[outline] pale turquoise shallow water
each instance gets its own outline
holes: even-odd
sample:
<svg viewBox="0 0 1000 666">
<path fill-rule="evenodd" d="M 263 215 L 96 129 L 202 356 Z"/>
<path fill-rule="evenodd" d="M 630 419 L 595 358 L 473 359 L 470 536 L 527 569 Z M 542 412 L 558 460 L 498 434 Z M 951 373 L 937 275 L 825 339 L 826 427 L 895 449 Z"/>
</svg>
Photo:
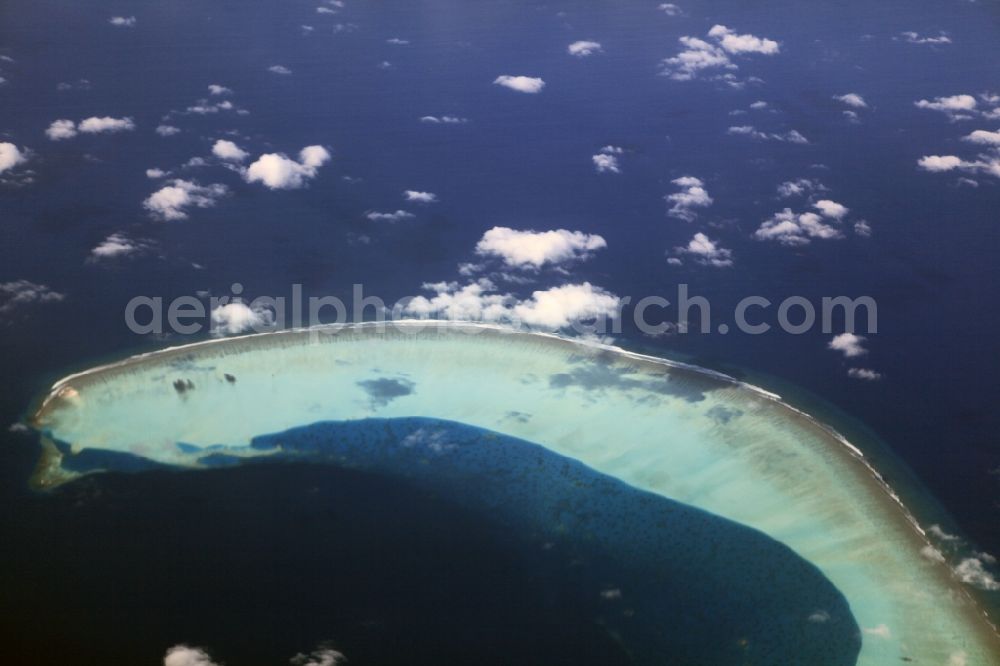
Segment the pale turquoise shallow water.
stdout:
<svg viewBox="0 0 1000 666">
<path fill-rule="evenodd" d="M 372 327 L 358 327 L 331 333 L 294 332 L 219 341 L 148 356 L 62 380 L 39 414 L 39 428 L 78 451 L 89 449 L 125 452 L 170 465 L 198 467 L 202 447 L 222 445 L 231 456 L 269 455 L 248 445 L 254 437 L 320 421 L 421 416 L 450 420 L 532 441 L 631 485 L 757 529 L 783 543 L 817 567 L 844 594 L 863 633 L 859 664 L 885 664 L 908 658 L 931 664 L 995 664 L 999 647 L 995 633 L 945 567 L 920 555 L 927 542 L 848 444 L 812 420 L 765 393 L 727 379 L 615 350 L 541 335 L 515 334 L 485 327 L 453 325 L 417 332 L 415 326 L 380 334 Z M 68 478 L 54 454 L 38 479 L 49 484 Z M 822 608 L 801 621 L 822 622 Z"/>
</svg>

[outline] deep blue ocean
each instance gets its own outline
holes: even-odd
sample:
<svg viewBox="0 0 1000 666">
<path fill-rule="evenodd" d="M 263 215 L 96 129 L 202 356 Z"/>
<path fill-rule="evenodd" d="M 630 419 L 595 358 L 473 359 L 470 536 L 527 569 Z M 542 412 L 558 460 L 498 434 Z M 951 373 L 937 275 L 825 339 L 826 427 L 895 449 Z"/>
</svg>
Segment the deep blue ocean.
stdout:
<svg viewBox="0 0 1000 666">
<path fill-rule="evenodd" d="M 942 96 L 1000 92 L 1000 7 L 994 2 L 684 2 L 677 17 L 657 9 L 658 2 L 350 1 L 341 9 L 314 2 L 6 0 L 0 11 L 0 101 L 0 139 L 24 148 L 29 159 L 0 184 L 0 284 L 25 279 L 65 295 L 64 300 L 0 308 L 0 525 L 1 636 L 23 663 L 107 663 L 118 647 L 136 663 L 157 663 L 166 647 L 182 640 L 217 645 L 233 664 L 269 663 L 310 647 L 319 626 L 285 621 L 326 593 L 303 578 L 326 567 L 316 553 L 342 552 L 349 574 L 326 571 L 345 597 L 342 636 L 376 663 L 399 663 L 452 628 L 420 607 L 391 610 L 399 645 L 383 643 L 390 631 L 346 626 L 360 608 L 415 580 L 458 604 L 462 585 L 483 584 L 509 601 L 486 610 L 511 631 L 466 637 L 498 654 L 527 647 L 577 663 L 626 663 L 617 646 L 589 630 L 590 608 L 542 564 L 530 560 L 474 510 L 364 472 L 320 470 L 305 465 L 216 470 L 209 473 L 96 476 L 46 498 L 25 487 L 37 450 L 33 436 L 6 431 L 57 376 L 115 356 L 185 340 L 135 336 L 124 325 L 122 312 L 130 297 L 224 294 L 238 281 L 249 295 L 285 295 L 299 282 L 307 294 L 348 296 L 355 282 L 388 302 L 419 293 L 422 283 L 464 279 L 458 271 L 486 230 L 498 225 L 522 229 L 569 229 L 602 235 L 608 247 L 571 269 L 573 281 L 589 281 L 621 296 L 674 295 L 680 282 L 725 314 L 744 296 L 872 296 L 878 303 L 878 333 L 868 335 L 865 365 L 884 375 L 877 383 L 848 378 L 845 357 L 826 348 L 831 334 L 679 334 L 651 340 L 627 326 L 618 343 L 751 377 L 874 441 L 875 463 L 912 469 L 911 491 L 926 514 L 977 549 L 1000 554 L 1000 401 L 997 287 L 1000 282 L 1000 179 L 980 173 L 977 187 L 958 185 L 958 174 L 927 174 L 916 167 L 922 155 L 976 154 L 960 136 L 1000 127 L 1000 120 L 955 121 L 913 103 Z M 760 222 L 790 203 L 775 198 L 779 182 L 816 178 L 873 233 L 790 248 L 752 238 Z M 661 61 L 678 53 L 681 35 L 704 37 L 714 24 L 780 41 L 780 55 L 733 58 L 740 78 L 759 77 L 739 89 L 707 80 L 678 82 L 659 75 Z M 270 191 L 218 166 L 182 167 L 227 136 L 254 153 L 297 153 L 304 145 L 327 145 L 333 157 L 303 189 Z M 162 184 L 144 173 L 155 166 L 187 180 L 228 185 L 229 195 L 174 222 L 153 221 L 141 203 Z M 666 253 L 701 230 L 733 251 L 733 267 L 669 266 Z M 690 223 L 666 216 L 672 180 L 687 174 L 702 179 L 715 202 Z M 53 120 L 130 116 L 136 130 L 50 142 L 44 133 Z M 88 262 L 91 248 L 116 231 L 143 241 L 146 251 L 112 261 Z M 175 113 L 208 98 L 211 83 L 229 87 L 231 104 L 250 113 Z M 364 555 L 381 538 L 417 551 L 409 570 Z M 491 83 L 501 73 L 542 77 L 547 85 L 539 95 L 518 94 Z M 799 130 L 809 145 L 728 135 L 727 127 L 750 124 L 771 134 Z M 621 174 L 596 174 L 590 158 L 606 145 L 622 146 Z M 541 271 L 531 284 L 504 286 L 523 295 L 567 281 L 558 271 Z M 251 619 L 202 636 L 200 619 L 238 612 Z M 851 124 L 833 95 L 862 94 L 869 107 Z M 604 52 L 586 59 L 567 56 L 567 43 L 599 40 Z M 357 531 L 350 517 L 363 508 L 384 512 L 386 522 Z M 417 208 L 400 199 L 403 189 L 435 192 L 440 202 Z M 416 217 L 397 223 L 373 222 L 367 212 L 412 209 Z M 439 553 L 463 550 L 482 570 L 442 564 Z M 276 642 L 255 653 L 239 652 L 247 631 Z M 155 622 L 141 627 L 137 604 L 162 599 Z M 913 44 L 901 35 L 907 31 L 950 38 L 949 44 Z M 554 623 L 567 635 L 529 631 L 520 622 Z M 465 118 L 462 124 L 420 122 L 424 116 Z M 137 17 L 134 27 L 111 26 L 110 16 Z M 165 138 L 153 130 L 165 122 L 183 131 Z M 128 636 L 108 633 L 125 620 L 136 625 Z M 302 488 L 317 488 L 324 502 L 304 498 Z M 431 546 L 417 534 L 439 529 Z M 771 111 L 749 110 L 760 99 Z"/>
</svg>

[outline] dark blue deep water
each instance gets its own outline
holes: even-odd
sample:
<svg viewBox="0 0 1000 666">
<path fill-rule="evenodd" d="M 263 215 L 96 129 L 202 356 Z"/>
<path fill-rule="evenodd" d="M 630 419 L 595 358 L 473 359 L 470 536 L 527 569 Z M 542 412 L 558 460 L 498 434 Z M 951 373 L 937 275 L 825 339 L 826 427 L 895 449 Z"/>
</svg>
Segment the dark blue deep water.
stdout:
<svg viewBox="0 0 1000 666">
<path fill-rule="evenodd" d="M 286 648 L 295 637 L 310 644 L 331 641 L 355 663 L 494 663 L 853 664 L 860 646 L 860 631 L 842 594 L 813 566 L 764 534 L 680 503 L 638 490 L 534 444 L 458 423 L 422 418 L 318 423 L 255 438 L 251 446 L 273 454 L 270 463 L 251 462 L 244 468 L 191 473 L 140 471 L 126 455 L 70 454 L 67 467 L 129 472 L 86 478 L 22 505 L 39 533 L 72 504 L 79 516 L 46 546 L 74 553 L 72 566 L 56 569 L 23 600 L 29 614 L 48 609 L 37 600 L 69 595 L 88 619 L 67 629 L 62 608 L 51 627 L 56 636 L 30 657 L 62 662 L 62 650 L 78 650 L 76 631 L 93 631 L 92 620 L 113 624 L 117 660 L 139 662 L 151 643 L 181 641 L 220 646 L 214 656 L 263 665 L 269 649 Z M 271 644 L 249 658 L 240 644 L 230 645 L 233 623 L 268 639 Z M 167 533 L 152 534 L 140 524 L 169 507 L 178 507 Z M 240 466 L 240 458 L 207 450 L 201 461 L 211 467 Z M 29 548 L 12 557 L 14 568 L 36 555 Z M 99 643 L 86 649 L 83 664 L 106 649 Z M 117 645 L 119 635 L 137 636 L 135 644 Z M 239 598 L 250 606 L 231 608 Z"/>
<path fill-rule="evenodd" d="M 959 184 L 958 175 L 921 173 L 915 162 L 927 154 L 976 155 L 962 135 L 999 128 L 996 119 L 956 121 L 913 105 L 919 99 L 1000 91 L 1000 10 L 994 1 L 679 2 L 681 16 L 667 16 L 654 2 L 397 0 L 377 3 L 351 0 L 334 14 L 317 13 L 318 0 L 148 0 L 5 0 L 0 9 L 0 101 L 0 142 L 13 142 L 29 156 L 25 165 L 0 175 L 0 284 L 26 279 L 66 295 L 62 302 L 0 304 L 0 425 L 16 422 L 52 378 L 107 358 L 186 339 L 136 336 L 123 325 L 122 310 L 131 297 L 224 294 L 239 281 L 250 295 L 288 295 L 294 282 L 308 294 L 348 296 L 355 282 L 389 302 L 419 292 L 421 283 L 462 279 L 457 265 L 475 260 L 474 245 L 490 227 L 578 230 L 602 235 L 609 245 L 566 275 L 549 269 L 502 287 L 521 296 L 568 281 L 589 281 L 622 296 L 673 295 L 682 281 L 724 314 L 743 296 L 873 296 L 879 304 L 878 334 L 869 335 L 863 364 L 884 375 L 877 383 L 849 378 L 847 359 L 825 348 L 831 334 L 686 334 L 650 340 L 626 325 L 620 342 L 753 376 L 810 405 L 874 446 L 876 465 L 895 464 L 891 450 L 913 473 L 917 508 L 977 549 L 1000 553 L 1000 477 L 997 309 L 1000 179 L 977 173 L 978 188 Z M 236 569 L 209 536 L 237 539 L 236 523 L 263 544 L 290 540 L 306 551 L 309 534 L 279 519 L 251 526 L 280 499 L 307 511 L 327 511 L 293 496 L 300 474 L 317 485 L 320 472 L 297 468 L 220 470 L 205 476 L 162 474 L 87 480 L 53 499 L 29 496 L 24 486 L 37 450 L 32 437 L 1 431 L 0 464 L 4 492 L 0 579 L 4 632 L 41 651 L 90 647 L 106 656 L 122 640 L 149 651 L 152 635 L 111 631 L 114 618 L 138 616 L 103 585 L 122 569 L 147 565 L 140 555 L 183 553 L 191 590 L 148 582 L 137 569 L 124 578 L 144 602 L 168 591 L 163 611 L 179 622 L 191 612 L 224 614 L 260 601 L 255 576 L 273 569 L 269 551 L 247 547 Z M 874 233 L 790 248 L 751 238 L 761 221 L 788 204 L 774 194 L 779 182 L 815 177 Z M 740 78 L 759 78 L 738 89 L 705 80 L 678 82 L 658 76 L 660 60 L 677 54 L 679 36 L 704 36 L 714 23 L 781 42 L 780 55 L 735 57 Z M 230 138 L 255 155 L 324 144 L 333 158 L 303 190 L 268 191 L 219 166 L 184 167 L 192 157 L 207 157 L 218 138 Z M 180 222 L 152 221 L 141 202 L 163 184 L 144 175 L 153 166 L 190 180 L 228 185 L 231 194 Z M 700 230 L 733 251 L 733 267 L 669 266 L 664 255 Z M 701 178 L 715 202 L 692 223 L 667 217 L 663 196 L 677 191 L 670 181 L 685 174 Z M 131 116 L 135 131 L 52 142 L 44 134 L 52 120 Z M 145 252 L 111 261 L 88 262 L 89 250 L 115 231 L 144 242 Z M 171 114 L 207 98 L 210 83 L 230 87 L 232 104 L 250 113 Z M 795 129 L 810 139 L 808 146 L 727 135 L 727 127 L 750 124 L 771 134 Z M 547 86 L 540 95 L 522 95 L 491 84 L 501 73 L 543 77 Z M 595 174 L 590 157 L 607 144 L 623 147 L 622 174 Z M 870 107 L 849 124 L 833 94 L 862 94 Z M 582 59 L 566 55 L 566 45 L 582 38 L 601 42 L 605 53 Z M 416 217 L 396 224 L 371 222 L 365 213 L 410 208 Z M 404 188 L 435 192 L 440 203 L 415 208 L 400 198 Z M 265 627 L 268 614 L 297 604 L 290 598 L 261 609 L 255 634 L 283 641 Z M 42 611 L 62 616 L 62 646 L 51 644 Z M 382 486 L 386 506 L 410 506 L 406 489 Z M 949 45 L 910 44 L 901 34 L 948 35 Z M 208 580 L 228 587 L 204 607 L 197 592 Z M 420 123 L 427 115 L 468 118 L 462 125 Z M 183 130 L 170 138 L 153 132 L 164 121 Z M 133 28 L 111 26 L 110 16 L 137 17 Z M 388 574 L 354 570 L 356 585 Z M 116 561 L 103 556 L 109 542 L 126 549 Z M 242 504 L 224 498 L 223 488 L 243 489 Z M 184 525 L 197 518 L 197 531 L 186 540 Z M 226 507 L 224 513 L 204 515 L 206 504 Z M 493 534 L 477 542 L 492 553 Z M 473 512 L 454 521 L 482 522 Z M 760 99 L 771 111 L 749 110 Z M 279 63 L 293 74 L 268 72 Z"/>
</svg>

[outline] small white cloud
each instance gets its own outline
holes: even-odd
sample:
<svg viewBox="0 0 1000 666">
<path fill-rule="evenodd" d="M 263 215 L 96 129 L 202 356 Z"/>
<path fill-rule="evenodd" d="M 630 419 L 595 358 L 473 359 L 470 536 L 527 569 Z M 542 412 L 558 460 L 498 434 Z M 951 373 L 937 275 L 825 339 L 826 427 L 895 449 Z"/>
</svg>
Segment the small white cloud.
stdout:
<svg viewBox="0 0 1000 666">
<path fill-rule="evenodd" d="M 970 557 L 962 560 L 955 568 L 955 573 L 962 582 L 987 591 L 995 591 L 1000 590 L 1000 582 L 997 581 L 993 574 L 986 570 L 981 557 Z"/>
<path fill-rule="evenodd" d="M 273 313 L 269 310 L 261 308 L 252 308 L 238 300 L 215 308 L 211 311 L 212 335 L 217 336 L 237 335 L 249 331 L 260 331 L 269 327 L 273 324 Z"/>
<path fill-rule="evenodd" d="M 207 653 L 200 649 L 183 645 L 177 645 L 167 650 L 164 659 L 164 666 L 219 666 L 210 657 Z"/>
<path fill-rule="evenodd" d="M 843 238 L 843 233 L 839 228 L 824 221 L 829 219 L 838 224 L 849 211 L 846 207 L 836 202 L 825 199 L 812 204 L 820 213 L 807 212 L 799 214 L 788 208 L 776 213 L 755 231 L 754 236 L 757 240 L 768 241 L 776 241 L 784 245 L 797 246 L 808 244 L 813 238 L 821 240 Z"/>
<path fill-rule="evenodd" d="M 250 154 L 238 147 L 233 141 L 219 139 L 214 143 L 212 150 L 213 154 L 220 159 L 227 161 L 243 162 Z"/>
<path fill-rule="evenodd" d="M 282 75 L 288 75 L 292 74 L 292 70 L 282 65 L 273 65 L 269 67 L 266 70 L 272 73 Z"/>
<path fill-rule="evenodd" d="M 56 302 L 63 301 L 66 295 L 54 291 L 46 285 L 32 282 L 28 280 L 21 279 L 9 282 L 0 283 L 0 314 L 8 313 L 21 306 L 30 304 Z"/>
<path fill-rule="evenodd" d="M 592 162 L 595 168 L 598 173 L 620 173 L 620 167 L 618 158 L 615 154 L 599 153 L 592 156 Z"/>
<path fill-rule="evenodd" d="M 393 38 L 386 39 L 386 43 L 393 45 L 405 46 L 410 44 L 410 41 L 405 39 L 395 37 Z"/>
<path fill-rule="evenodd" d="M 703 265 L 717 267 L 728 267 L 733 266 L 732 251 L 721 247 L 703 233 L 697 232 L 686 246 L 675 248 L 675 254 L 680 255 L 689 255 L 694 257 L 697 262 Z"/>
<path fill-rule="evenodd" d="M 925 36 L 913 31 L 906 31 L 901 34 L 905 41 L 912 44 L 926 44 L 935 45 L 952 43 L 952 40 L 943 31 L 936 36 Z"/>
<path fill-rule="evenodd" d="M 325 648 L 314 651 L 312 654 L 299 654 L 292 658 L 290 662 L 291 666 L 337 666 L 346 661 L 345 655 L 331 648 Z"/>
<path fill-rule="evenodd" d="M 697 216 L 695 209 L 711 206 L 714 201 L 705 188 L 701 180 L 692 176 L 683 176 L 670 181 L 682 189 L 682 191 L 664 197 L 667 202 L 672 204 L 667 214 L 672 217 L 688 221 L 694 220 Z"/>
<path fill-rule="evenodd" d="M 817 209 L 823 216 L 840 220 L 850 211 L 847 207 L 834 201 L 827 199 L 817 201 L 813 204 L 813 208 Z"/>
<path fill-rule="evenodd" d="M 531 299 L 519 303 L 513 307 L 513 313 L 521 321 L 528 325 L 554 330 L 570 327 L 574 322 L 602 317 L 615 318 L 620 301 L 618 297 L 587 282 L 580 284 L 565 285 L 542 291 L 533 292 Z"/>
<path fill-rule="evenodd" d="M 839 101 L 850 107 L 862 109 L 868 108 L 868 105 L 861 95 L 854 93 L 849 93 L 842 95 L 834 96 L 834 99 Z"/>
<path fill-rule="evenodd" d="M 1000 147 L 1000 130 L 995 131 L 979 130 L 975 130 L 963 138 L 966 142 L 995 147 Z"/>
<path fill-rule="evenodd" d="M 750 53 L 772 55 L 779 53 L 780 49 L 779 43 L 773 40 L 762 38 L 749 34 L 738 34 L 723 25 L 715 25 L 708 31 L 708 36 L 717 39 L 721 47 L 730 54 L 741 54 Z"/>
<path fill-rule="evenodd" d="M 233 93 L 232 89 L 222 85 L 216 84 L 211 84 L 207 87 L 211 95 L 219 96 L 223 96 L 230 95 Z"/>
<path fill-rule="evenodd" d="M 849 332 L 845 332 L 834 337 L 828 344 L 828 348 L 832 350 L 841 352 L 846 358 L 855 358 L 867 354 L 867 350 L 862 346 L 867 338 Z"/>
<path fill-rule="evenodd" d="M 429 204 L 430 203 L 434 203 L 438 201 L 436 194 L 430 192 L 410 190 L 405 190 L 403 194 L 406 200 L 412 202 Z"/>
<path fill-rule="evenodd" d="M 250 165 L 244 174 L 244 179 L 249 183 L 260 182 L 270 189 L 295 189 L 303 187 L 307 181 L 315 177 L 318 173 L 318 169 L 330 159 L 330 153 L 322 146 L 314 145 L 303 148 L 300 152 L 298 162 L 282 154 L 272 153 L 263 155 Z"/>
<path fill-rule="evenodd" d="M 659 10 L 663 12 L 669 16 L 679 16 L 682 12 L 681 8 L 677 5 L 672 3 L 661 3 L 658 7 Z"/>
<path fill-rule="evenodd" d="M 225 185 L 213 184 L 206 186 L 202 186 L 192 181 L 176 179 L 151 195 L 143 202 L 143 206 L 154 218 L 166 221 L 188 219 L 187 209 L 192 207 L 203 208 L 214 206 L 217 199 L 225 195 L 228 191 Z"/>
<path fill-rule="evenodd" d="M 163 137 L 173 136 L 174 135 L 180 133 L 180 129 L 174 126 L 162 124 L 157 126 L 155 130 L 157 134 Z"/>
<path fill-rule="evenodd" d="M 883 378 L 882 373 L 866 368 L 850 368 L 848 371 L 848 376 L 857 379 L 868 381 L 877 381 Z"/>
<path fill-rule="evenodd" d="M 114 16 L 109 19 L 110 24 L 117 27 L 134 27 L 138 20 L 133 16 L 126 17 L 120 16 Z"/>
<path fill-rule="evenodd" d="M 887 640 L 891 638 L 891 632 L 888 626 L 884 624 L 880 624 L 873 628 L 863 628 L 863 632 L 868 635 Z"/>
<path fill-rule="evenodd" d="M 397 210 L 393 212 L 381 212 L 373 211 L 366 213 L 367 219 L 377 222 L 390 222 L 392 223 L 414 218 L 414 214 L 411 213 L 404 210 Z"/>
<path fill-rule="evenodd" d="M 74 121 L 66 119 L 60 119 L 52 122 L 45 132 L 47 137 L 53 141 L 65 140 L 73 138 L 77 135 L 76 125 Z"/>
<path fill-rule="evenodd" d="M 602 52 L 602 47 L 600 43 L 595 41 L 582 40 L 571 43 L 567 48 L 567 52 L 571 55 L 578 57 L 585 57 Z"/>
<path fill-rule="evenodd" d="M 732 135 L 746 136 L 756 140 L 785 142 L 797 144 L 809 144 L 808 139 L 795 129 L 782 133 L 770 133 L 761 131 L 752 126 L 745 125 L 743 126 L 732 126 L 728 128 L 727 134 Z"/>
<path fill-rule="evenodd" d="M 548 264 L 556 265 L 571 261 L 587 259 L 594 251 L 607 247 L 605 239 L 598 235 L 562 229 L 540 232 L 531 230 L 523 231 L 498 226 L 486 231 L 476 246 L 476 253 L 482 256 L 492 256 L 501 258 L 506 265 L 512 267 L 538 269 Z"/>
<path fill-rule="evenodd" d="M 978 104 L 974 96 L 967 94 L 956 95 L 943 97 L 937 97 L 932 100 L 922 99 L 914 102 L 915 106 L 922 109 L 938 111 L 944 113 L 953 119 L 961 119 L 969 116 L 968 114 L 976 112 Z"/>
<path fill-rule="evenodd" d="M 545 82 L 540 78 L 524 76 L 501 75 L 495 79 L 494 84 L 516 91 L 529 94 L 536 94 L 541 92 L 545 86 Z"/>
<path fill-rule="evenodd" d="M 939 563 L 943 563 L 947 560 L 940 550 L 930 545 L 925 545 L 920 552 L 923 557 L 933 562 Z"/>
<path fill-rule="evenodd" d="M 814 192 L 826 191 L 826 188 L 817 180 L 805 178 L 801 178 L 791 181 L 786 181 L 780 184 L 777 188 L 779 198 L 789 198 L 795 196 L 800 196 L 810 194 Z"/>
<path fill-rule="evenodd" d="M 918 162 L 918 166 L 926 171 L 935 172 L 940 172 L 953 170 L 962 167 L 964 164 L 963 160 L 956 156 L 950 155 L 943 156 L 935 155 L 921 157 Z"/>
<path fill-rule="evenodd" d="M 859 220 L 854 223 L 853 228 L 856 235 L 866 238 L 872 236 L 872 229 L 869 223 L 865 220 Z"/>
<path fill-rule="evenodd" d="M 434 116 L 428 115 L 420 118 L 420 122 L 431 124 L 463 124 L 469 122 L 467 118 L 447 115 L 443 116 Z"/>
<path fill-rule="evenodd" d="M 97 261 L 97 260 L 108 259 L 126 256 L 134 254 L 142 250 L 144 245 L 127 237 L 127 236 L 121 233 L 113 233 L 96 246 L 91 251 L 91 259 Z"/>
<path fill-rule="evenodd" d="M 1 174 L 27 161 L 26 155 L 15 144 L 8 142 L 0 142 L 0 174 Z"/>
<path fill-rule="evenodd" d="M 91 117 L 80 121 L 77 128 L 79 132 L 95 134 L 100 133 L 114 133 L 126 131 L 131 131 L 135 129 L 135 125 L 132 119 L 127 117 L 120 118 L 106 117 Z"/>
</svg>

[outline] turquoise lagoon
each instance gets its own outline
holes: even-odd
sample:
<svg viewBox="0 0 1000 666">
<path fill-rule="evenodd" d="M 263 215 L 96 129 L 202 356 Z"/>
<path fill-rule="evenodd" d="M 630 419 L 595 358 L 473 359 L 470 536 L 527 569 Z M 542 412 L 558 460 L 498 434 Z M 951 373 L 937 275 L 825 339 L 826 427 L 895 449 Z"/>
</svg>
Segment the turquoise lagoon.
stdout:
<svg viewBox="0 0 1000 666">
<path fill-rule="evenodd" d="M 1000 662 L 1000 639 L 981 610 L 945 565 L 921 555 L 929 544 L 917 524 L 849 442 L 772 394 L 716 373 L 593 343 L 484 325 L 411 322 L 289 331 L 198 343 L 135 357 L 58 381 L 33 418 L 45 445 L 34 483 L 45 489 L 101 469 L 140 470 L 153 465 L 195 469 L 265 460 L 299 460 L 369 470 L 427 486 L 492 514 L 498 522 L 550 539 L 577 532 L 637 578 L 602 592 L 627 603 L 631 620 L 603 619 L 605 627 L 635 644 L 644 663 L 688 662 L 696 652 L 716 663 L 899 663 L 987 665 Z"/>
</svg>

